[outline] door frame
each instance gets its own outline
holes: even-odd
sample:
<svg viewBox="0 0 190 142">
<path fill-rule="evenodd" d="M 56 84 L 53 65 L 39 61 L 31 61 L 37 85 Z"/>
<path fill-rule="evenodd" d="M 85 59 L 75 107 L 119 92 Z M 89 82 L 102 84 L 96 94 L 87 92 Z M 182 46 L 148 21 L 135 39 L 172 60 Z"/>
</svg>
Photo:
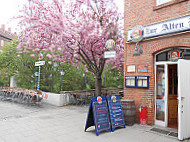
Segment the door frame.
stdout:
<svg viewBox="0 0 190 142">
<path fill-rule="evenodd" d="M 155 98 L 155 125 L 163 126 L 164 127 L 168 127 L 168 65 L 175 65 L 175 63 L 178 67 L 178 62 L 166 61 L 164 61 L 156 62 L 156 56 L 157 54 L 155 56 L 155 67 L 154 65 L 155 69 L 154 67 L 155 75 L 155 94 L 154 92 Z M 164 120 L 166 121 L 156 120 L 156 96 L 157 86 L 156 88 L 157 83 L 157 79 L 156 75 L 157 75 L 156 73 L 157 65 L 164 65 L 165 81 L 165 91 L 164 95 L 165 107 L 165 115 Z M 160 54 L 162 52 L 157 53 Z M 164 51 L 166 51 L 165 49 Z M 178 98 L 178 95 L 177 96 Z"/>
</svg>

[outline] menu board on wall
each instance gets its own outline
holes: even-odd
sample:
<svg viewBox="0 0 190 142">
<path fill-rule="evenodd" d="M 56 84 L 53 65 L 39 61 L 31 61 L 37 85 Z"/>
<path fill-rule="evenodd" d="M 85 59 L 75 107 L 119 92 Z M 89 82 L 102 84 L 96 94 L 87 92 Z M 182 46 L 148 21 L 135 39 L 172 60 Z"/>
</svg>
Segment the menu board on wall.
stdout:
<svg viewBox="0 0 190 142">
<path fill-rule="evenodd" d="M 135 77 L 136 76 L 125 76 L 125 86 L 128 87 L 135 87 L 136 85 L 136 81 L 134 80 L 136 80 Z"/>
<path fill-rule="evenodd" d="M 129 87 L 144 88 L 149 88 L 149 76 L 125 76 L 125 87 Z"/>
<path fill-rule="evenodd" d="M 137 87 L 142 88 L 149 88 L 149 76 L 137 76 Z"/>
<path fill-rule="evenodd" d="M 92 98 L 91 101 L 88 114 L 85 128 L 85 133 L 86 131 L 89 127 L 90 127 L 95 125 L 96 133 L 97 137 L 98 136 L 100 132 L 104 130 L 108 130 L 111 131 L 110 121 L 109 120 L 108 108 L 107 104 L 106 97 L 102 97 L 98 96 L 99 97 Z"/>
<path fill-rule="evenodd" d="M 110 96 L 112 97 L 107 97 L 108 106 L 109 110 L 111 124 L 111 128 L 113 132 L 114 131 L 116 127 L 120 127 L 121 126 L 125 128 L 125 123 L 124 119 L 121 105 L 120 96 Z"/>
</svg>

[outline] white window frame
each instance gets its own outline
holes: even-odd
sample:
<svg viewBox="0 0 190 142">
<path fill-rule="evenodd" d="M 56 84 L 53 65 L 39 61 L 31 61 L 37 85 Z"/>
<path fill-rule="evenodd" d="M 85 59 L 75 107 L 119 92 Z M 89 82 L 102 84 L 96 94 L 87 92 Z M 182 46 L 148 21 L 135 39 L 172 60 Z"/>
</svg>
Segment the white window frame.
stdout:
<svg viewBox="0 0 190 142">
<path fill-rule="evenodd" d="M 167 61 L 162 61 L 156 62 L 156 55 L 157 55 L 163 52 L 171 50 L 172 49 L 167 49 L 165 50 L 164 50 L 156 54 L 155 54 L 154 58 L 155 66 L 154 70 L 155 74 L 155 97 L 154 95 L 155 99 L 155 125 L 161 126 L 163 127 L 167 127 L 168 125 L 168 65 L 177 64 L 178 66 L 178 63 L 177 62 Z M 165 116 L 164 121 L 158 120 L 156 118 L 156 98 L 157 86 L 156 88 L 157 84 L 157 80 L 156 73 L 157 65 L 162 65 L 164 66 L 165 78 L 165 93 L 164 97 L 165 105 Z M 183 48 L 178 48 L 181 49 Z"/>
<path fill-rule="evenodd" d="M 156 4 L 157 6 L 171 1 L 173 0 L 156 0 Z"/>
<path fill-rule="evenodd" d="M 4 40 L 1 40 L 1 46 L 4 46 Z"/>
</svg>

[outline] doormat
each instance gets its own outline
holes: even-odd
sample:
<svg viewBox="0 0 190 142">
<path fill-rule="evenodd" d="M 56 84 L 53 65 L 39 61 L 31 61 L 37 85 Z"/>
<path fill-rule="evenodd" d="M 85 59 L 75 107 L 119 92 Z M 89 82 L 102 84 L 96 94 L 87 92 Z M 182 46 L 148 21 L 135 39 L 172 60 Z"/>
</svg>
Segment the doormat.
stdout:
<svg viewBox="0 0 190 142">
<path fill-rule="evenodd" d="M 158 128 L 151 128 L 153 129 L 149 129 L 152 131 L 164 134 L 166 135 L 170 133 L 170 131 L 163 130 Z"/>
<path fill-rule="evenodd" d="M 151 128 L 153 129 L 149 129 L 152 131 L 164 134 L 169 136 L 178 137 L 178 133 L 174 132 L 172 132 L 165 130 L 157 128 Z"/>
<path fill-rule="evenodd" d="M 172 132 L 169 134 L 169 136 L 178 137 L 178 133 Z"/>
</svg>

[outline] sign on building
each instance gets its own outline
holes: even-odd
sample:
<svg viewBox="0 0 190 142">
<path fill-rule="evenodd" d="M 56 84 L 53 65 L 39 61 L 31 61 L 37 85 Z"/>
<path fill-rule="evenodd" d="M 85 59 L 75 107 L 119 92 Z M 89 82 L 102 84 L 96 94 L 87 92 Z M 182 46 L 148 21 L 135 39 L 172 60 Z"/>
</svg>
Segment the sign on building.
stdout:
<svg viewBox="0 0 190 142">
<path fill-rule="evenodd" d="M 184 32 L 190 30 L 190 16 L 186 16 L 184 17 L 179 18 L 171 20 L 170 20 L 163 22 L 147 26 L 146 26 L 143 28 L 144 34 L 143 38 L 145 39 L 149 38 L 156 37 L 164 35 L 177 33 L 182 32 Z M 137 36 L 136 35 L 137 32 L 139 35 L 139 31 L 142 31 L 142 28 L 141 30 L 137 30 L 133 28 L 127 32 L 127 41 L 130 41 L 128 42 L 135 40 L 132 38 Z M 142 34 L 141 34 L 136 37 L 140 38 Z"/>
<path fill-rule="evenodd" d="M 116 56 L 116 51 L 105 51 L 104 54 L 104 58 L 115 58 Z"/>
</svg>

